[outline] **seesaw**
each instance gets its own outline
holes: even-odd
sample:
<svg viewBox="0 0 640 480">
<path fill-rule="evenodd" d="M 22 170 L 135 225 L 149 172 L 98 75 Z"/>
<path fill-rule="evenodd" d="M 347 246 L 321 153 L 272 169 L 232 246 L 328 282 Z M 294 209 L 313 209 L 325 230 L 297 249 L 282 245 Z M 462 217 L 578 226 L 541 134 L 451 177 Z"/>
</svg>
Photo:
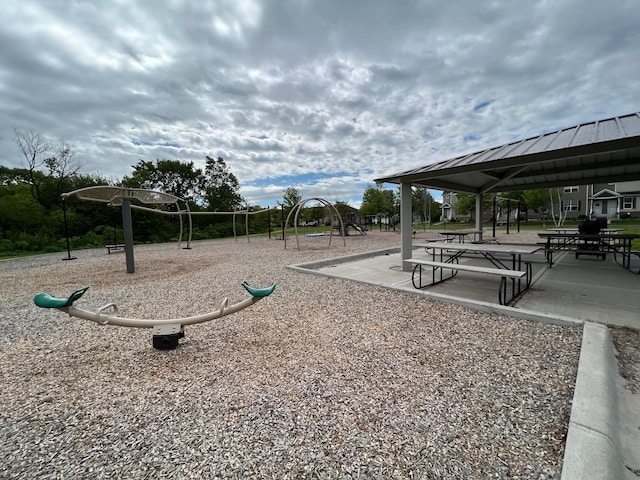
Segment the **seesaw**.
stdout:
<svg viewBox="0 0 640 480">
<path fill-rule="evenodd" d="M 110 303 L 94 311 L 88 311 L 72 305 L 89 289 L 88 285 L 73 292 L 69 297 L 63 298 L 55 297 L 47 293 L 38 293 L 34 298 L 34 303 L 41 308 L 55 308 L 72 316 L 95 322 L 101 325 L 114 325 L 139 328 L 153 328 L 153 347 L 157 349 L 166 350 L 177 348 L 179 339 L 184 337 L 184 326 L 191 325 L 208 321 L 237 312 L 252 305 L 273 292 L 276 287 L 275 283 L 266 288 L 253 288 L 244 280 L 241 285 L 250 293 L 250 297 L 232 305 L 228 305 L 228 298 L 225 298 L 217 310 L 200 315 L 174 319 L 141 319 L 121 317 L 117 316 L 118 311 L 116 303 Z M 115 315 L 107 315 L 102 312 L 112 308 Z"/>
</svg>

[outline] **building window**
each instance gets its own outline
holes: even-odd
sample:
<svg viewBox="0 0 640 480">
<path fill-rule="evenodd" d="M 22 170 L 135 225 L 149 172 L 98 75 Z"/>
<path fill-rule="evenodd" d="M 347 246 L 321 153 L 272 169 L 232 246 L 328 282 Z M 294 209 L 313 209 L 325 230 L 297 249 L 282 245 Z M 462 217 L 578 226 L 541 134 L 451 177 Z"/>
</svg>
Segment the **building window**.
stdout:
<svg viewBox="0 0 640 480">
<path fill-rule="evenodd" d="M 579 201 L 575 200 L 569 200 L 563 202 L 563 205 L 566 211 L 578 211 L 580 206 Z"/>
<path fill-rule="evenodd" d="M 633 209 L 635 206 L 635 198 L 633 197 L 623 197 L 623 209 Z"/>
<path fill-rule="evenodd" d="M 579 186 L 565 186 L 564 188 L 564 192 L 567 193 L 574 193 L 579 191 Z"/>
</svg>

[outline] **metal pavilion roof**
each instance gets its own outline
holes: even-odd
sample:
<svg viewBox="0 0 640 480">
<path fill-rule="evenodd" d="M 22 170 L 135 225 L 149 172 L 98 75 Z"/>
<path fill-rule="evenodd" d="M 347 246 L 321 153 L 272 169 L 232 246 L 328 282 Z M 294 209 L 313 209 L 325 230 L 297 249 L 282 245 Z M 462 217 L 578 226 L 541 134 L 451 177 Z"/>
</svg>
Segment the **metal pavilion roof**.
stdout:
<svg viewBox="0 0 640 480">
<path fill-rule="evenodd" d="M 544 188 L 556 186 L 579 185 L 606 182 L 640 180 L 640 113 L 625 115 L 587 123 L 496 147 L 377 179 L 376 183 L 409 183 L 415 186 L 470 193 L 487 193 Z"/>
</svg>

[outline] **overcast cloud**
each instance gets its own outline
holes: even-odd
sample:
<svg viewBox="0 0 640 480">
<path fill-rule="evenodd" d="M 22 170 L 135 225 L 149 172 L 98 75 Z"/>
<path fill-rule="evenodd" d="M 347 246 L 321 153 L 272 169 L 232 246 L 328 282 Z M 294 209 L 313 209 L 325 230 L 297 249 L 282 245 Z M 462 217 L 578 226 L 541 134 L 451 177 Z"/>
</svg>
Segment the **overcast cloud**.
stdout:
<svg viewBox="0 0 640 480">
<path fill-rule="evenodd" d="M 241 183 L 241 193 L 251 204 L 274 205 L 288 186 L 297 187 L 304 198 L 317 196 L 358 206 L 365 187 L 378 177 L 579 123 L 640 111 L 640 9 L 637 0 L 538 0 L 524 1 L 272 0 L 148 1 L 3 0 L 0 15 L 0 164 L 11 167 L 24 166 L 14 141 L 14 128 L 37 131 L 51 140 L 75 145 L 83 173 L 97 173 L 119 181 L 138 160 L 177 159 L 203 166 L 205 156 L 222 156 Z"/>
</svg>

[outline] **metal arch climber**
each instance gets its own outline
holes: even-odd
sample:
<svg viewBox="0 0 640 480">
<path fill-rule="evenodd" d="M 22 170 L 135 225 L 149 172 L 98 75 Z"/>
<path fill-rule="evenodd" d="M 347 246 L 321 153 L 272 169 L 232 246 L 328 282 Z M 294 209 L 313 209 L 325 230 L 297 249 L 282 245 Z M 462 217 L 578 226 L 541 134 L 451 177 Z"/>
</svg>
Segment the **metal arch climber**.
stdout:
<svg viewBox="0 0 640 480">
<path fill-rule="evenodd" d="M 317 197 L 313 197 L 301 201 L 291 209 L 287 217 L 285 224 L 285 229 L 289 222 L 291 216 L 295 211 L 294 220 L 294 231 L 296 239 L 297 247 L 299 250 L 300 248 L 298 233 L 298 216 L 300 211 L 305 204 L 312 201 L 315 201 L 320 203 L 334 213 L 339 220 L 340 226 L 340 230 L 343 241 L 343 245 L 346 246 L 345 231 L 344 224 L 341 216 L 333 204 L 324 199 Z M 284 235 L 284 248 L 286 249 L 287 246 L 286 235 Z M 329 235 L 329 247 L 331 244 L 331 235 Z"/>
</svg>

